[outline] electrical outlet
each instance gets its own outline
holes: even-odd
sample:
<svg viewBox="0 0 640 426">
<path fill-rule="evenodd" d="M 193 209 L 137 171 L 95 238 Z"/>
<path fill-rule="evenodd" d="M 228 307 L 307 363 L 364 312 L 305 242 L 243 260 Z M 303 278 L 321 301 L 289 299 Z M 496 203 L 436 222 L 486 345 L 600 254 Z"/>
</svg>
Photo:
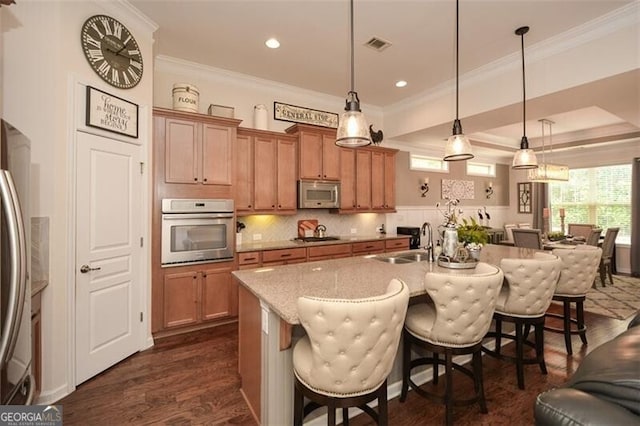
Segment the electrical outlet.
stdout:
<svg viewBox="0 0 640 426">
<path fill-rule="evenodd" d="M 258 241 L 262 239 L 262 235 L 260 234 L 253 234 L 253 239 L 254 241 Z"/>
<path fill-rule="evenodd" d="M 352 233 L 350 234 L 355 234 L 357 233 L 357 229 L 355 228 L 351 228 L 350 232 Z"/>
</svg>

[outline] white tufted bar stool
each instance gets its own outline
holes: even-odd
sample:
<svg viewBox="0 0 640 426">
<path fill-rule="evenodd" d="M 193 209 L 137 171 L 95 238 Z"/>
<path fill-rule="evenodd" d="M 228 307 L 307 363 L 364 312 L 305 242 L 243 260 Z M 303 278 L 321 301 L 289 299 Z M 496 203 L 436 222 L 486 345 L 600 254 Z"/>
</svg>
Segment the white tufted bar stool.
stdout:
<svg viewBox="0 0 640 426">
<path fill-rule="evenodd" d="M 403 381 L 400 401 L 405 402 L 409 386 L 419 395 L 445 404 L 445 420 L 447 424 L 452 424 L 453 406 L 469 405 L 478 402 L 483 413 L 487 413 L 482 377 L 481 342 L 489 328 L 499 292 L 503 282 L 503 273 L 499 268 L 485 263 L 480 263 L 476 266 L 474 275 L 456 272 L 446 273 L 427 273 L 425 279 L 425 288 L 431 299 L 428 303 L 418 303 L 409 307 L 403 335 Z M 445 387 L 444 396 L 424 390 L 411 380 L 411 370 L 416 367 L 429 364 L 433 365 L 433 385 L 438 383 L 438 365 L 445 365 Z M 472 399 L 453 399 L 452 378 L 454 368 L 474 379 L 475 395 Z M 411 360 L 411 346 L 421 347 L 433 353 L 432 357 Z M 459 364 L 453 363 L 453 355 L 472 354 L 472 370 Z M 439 359 L 439 354 L 444 354 L 444 360 Z"/>
<path fill-rule="evenodd" d="M 293 362 L 295 378 L 294 403 L 294 425 L 301 425 L 304 417 L 312 411 L 322 406 L 328 406 L 328 425 L 336 425 L 336 409 L 342 408 L 343 424 L 348 424 L 348 407 L 358 407 L 368 414 L 380 425 L 387 425 L 387 379 L 395 359 L 408 305 L 409 295 L 408 287 L 400 280 L 392 279 L 384 295 L 363 299 L 327 299 L 311 297 L 300 297 L 297 303 L 299 318 L 308 335 L 296 343 L 293 352 Z M 365 404 L 378 399 L 378 413 Z M 304 397 L 311 401 L 304 407 Z"/>
<path fill-rule="evenodd" d="M 504 273 L 505 281 L 498 298 L 494 314 L 495 326 L 495 331 L 487 333 L 487 337 L 495 339 L 495 349 L 491 350 L 484 346 L 483 352 L 501 359 L 514 362 L 516 366 L 518 387 L 524 390 L 524 364 L 539 364 L 542 373 L 547 374 L 544 358 L 544 326 L 545 314 L 550 304 L 555 291 L 561 268 L 561 260 L 553 254 L 535 253 L 532 259 L 516 259 L 508 258 L 502 259 L 500 266 Z M 516 340 L 516 357 L 501 354 L 501 338 Z M 502 333 L 502 321 L 513 323 L 515 327 L 515 335 Z M 524 344 L 535 348 L 536 358 L 524 358 Z M 534 326 L 535 338 L 535 344 L 526 340 L 528 328 Z"/>
<path fill-rule="evenodd" d="M 557 249 L 553 250 L 553 254 L 559 257 L 563 263 L 553 300 L 563 302 L 563 315 L 547 312 L 546 317 L 562 318 L 563 322 L 563 328 L 545 326 L 545 330 L 564 333 L 567 354 L 572 355 L 571 335 L 579 334 L 583 344 L 587 345 L 586 328 L 584 321 L 584 313 L 583 304 L 587 292 L 592 285 L 598 273 L 602 249 L 587 245 L 580 245 L 575 250 Z M 576 319 L 571 317 L 571 303 L 576 304 Z M 577 327 L 572 331 L 572 323 Z"/>
</svg>

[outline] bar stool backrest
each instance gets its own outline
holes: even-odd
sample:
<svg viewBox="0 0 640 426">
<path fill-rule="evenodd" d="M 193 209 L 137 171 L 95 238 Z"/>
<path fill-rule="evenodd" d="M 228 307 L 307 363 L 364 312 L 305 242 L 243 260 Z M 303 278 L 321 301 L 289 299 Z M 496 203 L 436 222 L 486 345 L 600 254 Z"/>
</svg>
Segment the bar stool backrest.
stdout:
<svg viewBox="0 0 640 426">
<path fill-rule="evenodd" d="M 602 251 L 600 248 L 587 245 L 579 245 L 574 250 L 562 249 L 555 249 L 552 253 L 560 258 L 562 262 L 562 267 L 555 293 L 557 295 L 584 295 L 593 284 L 598 272 Z"/>
</svg>

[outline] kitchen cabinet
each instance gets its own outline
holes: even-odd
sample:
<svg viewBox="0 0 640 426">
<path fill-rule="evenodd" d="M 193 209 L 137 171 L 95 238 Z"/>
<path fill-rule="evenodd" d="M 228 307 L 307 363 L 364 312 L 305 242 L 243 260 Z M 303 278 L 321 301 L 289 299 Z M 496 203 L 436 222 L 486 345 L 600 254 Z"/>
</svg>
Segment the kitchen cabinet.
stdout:
<svg viewBox="0 0 640 426">
<path fill-rule="evenodd" d="M 234 189 L 235 195 L 234 199 L 236 212 L 240 214 L 244 212 L 252 212 L 254 207 L 254 152 L 253 137 L 249 135 L 243 134 L 239 131 L 236 139 L 234 159 L 235 163 L 234 167 L 235 173 Z"/>
<path fill-rule="evenodd" d="M 244 252 L 238 253 L 238 269 L 242 270 L 243 269 L 249 269 L 259 267 L 261 263 L 261 251 L 253 251 L 251 252 Z"/>
<path fill-rule="evenodd" d="M 396 151 L 374 151 L 371 155 L 371 186 L 372 210 L 395 211 L 395 163 Z"/>
<path fill-rule="evenodd" d="M 373 254 L 384 253 L 385 251 L 385 241 L 371 241 L 367 242 L 353 243 L 352 246 L 352 252 L 354 256 L 357 256 Z"/>
<path fill-rule="evenodd" d="M 372 183 L 371 177 L 372 163 L 371 164 L 372 154 L 370 150 L 362 149 L 358 149 L 356 152 L 356 185 L 355 183 L 356 192 L 355 196 L 356 202 L 356 210 L 362 210 L 366 211 L 371 210 L 372 204 L 371 205 Z"/>
<path fill-rule="evenodd" d="M 164 301 L 163 310 L 163 327 L 167 329 L 192 325 L 208 321 L 237 316 L 237 285 L 232 279 L 231 273 L 232 269 L 231 263 L 226 263 L 221 266 L 187 267 L 178 272 L 167 272 L 164 277 L 163 296 Z"/>
<path fill-rule="evenodd" d="M 385 201 L 384 206 L 385 210 L 395 212 L 396 202 L 396 157 L 397 151 L 387 151 L 384 155 L 384 173 L 385 177 L 384 186 L 384 199 Z"/>
<path fill-rule="evenodd" d="M 201 184 L 208 185 L 232 185 L 232 149 L 236 136 L 236 128 L 227 125 L 193 119 L 165 117 L 165 153 L 164 157 L 165 169 L 165 183 Z"/>
<path fill-rule="evenodd" d="M 316 126 L 296 124 L 285 130 L 286 133 L 293 134 L 298 136 L 299 149 L 299 179 L 326 180 L 340 180 L 340 148 L 335 144 L 336 130 Z"/>
<path fill-rule="evenodd" d="M 398 238 L 396 239 L 389 239 L 385 240 L 385 251 L 390 252 L 404 250 L 409 250 L 410 244 L 409 238 Z"/>
<path fill-rule="evenodd" d="M 340 158 L 340 176 L 341 186 L 340 211 L 351 212 L 355 211 L 356 207 L 356 150 L 352 148 L 340 148 L 339 152 Z"/>
<path fill-rule="evenodd" d="M 306 262 L 307 250 L 306 248 L 294 248 L 290 249 L 267 250 L 262 252 L 262 266 L 273 266 L 291 264 Z"/>
<path fill-rule="evenodd" d="M 239 130 L 240 142 L 236 152 L 240 157 L 238 161 L 252 165 L 253 172 L 235 173 L 238 186 L 235 191 L 238 215 L 256 213 L 295 214 L 297 207 L 297 195 L 296 191 L 297 171 L 297 138 L 290 136 L 269 132 L 246 129 Z M 252 184 L 248 184 L 252 174 Z"/>
<path fill-rule="evenodd" d="M 351 257 L 352 255 L 352 249 L 351 244 L 337 244 L 333 245 L 329 245 L 313 246 L 307 249 L 308 261 L 314 261 L 334 259 L 340 258 Z"/>
</svg>

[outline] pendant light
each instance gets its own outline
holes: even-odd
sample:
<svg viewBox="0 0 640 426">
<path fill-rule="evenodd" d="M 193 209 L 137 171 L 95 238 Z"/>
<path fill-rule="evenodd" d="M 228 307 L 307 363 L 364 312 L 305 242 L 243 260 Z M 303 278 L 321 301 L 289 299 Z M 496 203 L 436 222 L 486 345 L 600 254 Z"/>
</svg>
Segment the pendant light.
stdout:
<svg viewBox="0 0 640 426">
<path fill-rule="evenodd" d="M 538 167 L 536 156 L 534 151 L 529 148 L 528 141 L 526 134 L 526 98 L 525 75 L 524 43 L 524 36 L 529 30 L 528 26 L 517 28 L 515 34 L 521 37 L 522 63 L 523 103 L 523 134 L 520 145 L 520 149 L 515 153 L 512 164 L 512 169 L 534 169 Z"/>
<path fill-rule="evenodd" d="M 445 148 L 445 155 L 443 159 L 445 161 L 455 161 L 466 160 L 474 158 L 472 152 L 471 145 L 467 137 L 463 134 L 460 120 L 459 119 L 459 34 L 459 2 L 456 0 L 456 117 L 454 121 L 452 135 L 448 139 Z"/>
<path fill-rule="evenodd" d="M 336 136 L 336 145 L 346 147 L 359 147 L 369 145 L 371 142 L 368 124 L 360 108 L 360 102 L 357 93 L 354 88 L 355 75 L 354 70 L 354 35 L 353 0 L 350 0 L 350 14 L 351 58 L 351 87 L 347 96 L 345 109 L 340 118 Z"/>
</svg>

